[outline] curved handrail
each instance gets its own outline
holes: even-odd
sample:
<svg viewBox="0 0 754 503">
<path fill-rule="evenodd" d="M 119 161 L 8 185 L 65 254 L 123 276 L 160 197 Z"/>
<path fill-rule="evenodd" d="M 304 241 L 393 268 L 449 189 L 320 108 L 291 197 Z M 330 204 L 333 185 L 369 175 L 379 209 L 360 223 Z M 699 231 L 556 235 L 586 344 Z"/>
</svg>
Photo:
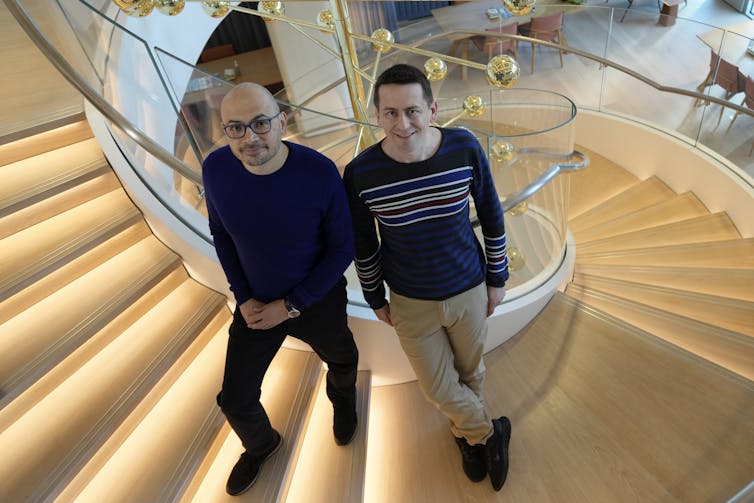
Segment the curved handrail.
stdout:
<svg viewBox="0 0 754 503">
<path fill-rule="evenodd" d="M 187 164 L 180 160 L 133 125 L 128 119 L 102 98 L 100 94 L 88 84 L 82 75 L 75 69 L 37 28 L 34 22 L 16 0 L 5 0 L 5 4 L 27 34 L 52 64 L 63 76 L 69 82 L 101 113 L 109 120 L 114 123 L 130 137 L 156 158 L 197 185 L 202 186 L 201 176 Z"/>
<path fill-rule="evenodd" d="M 519 149 L 520 153 L 545 155 L 555 157 L 566 157 L 571 158 L 576 157 L 580 159 L 577 163 L 557 163 L 552 165 L 527 186 L 520 190 L 506 197 L 501 203 L 504 212 L 508 212 L 543 188 L 547 183 L 559 174 L 577 171 L 586 167 L 589 165 L 589 159 L 585 154 L 575 150 L 571 153 L 564 156 L 541 151 L 542 150 L 531 148 Z M 473 218 L 471 224 L 477 228 L 480 224 L 478 218 Z"/>
</svg>

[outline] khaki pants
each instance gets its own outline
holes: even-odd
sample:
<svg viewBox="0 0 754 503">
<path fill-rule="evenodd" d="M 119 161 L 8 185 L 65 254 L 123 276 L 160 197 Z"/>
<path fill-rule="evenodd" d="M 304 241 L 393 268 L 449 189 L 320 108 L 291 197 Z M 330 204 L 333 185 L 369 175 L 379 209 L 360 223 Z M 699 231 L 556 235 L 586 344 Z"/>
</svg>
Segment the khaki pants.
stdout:
<svg viewBox="0 0 754 503">
<path fill-rule="evenodd" d="M 470 445 L 483 444 L 492 435 L 492 422 L 485 410 L 482 393 L 486 370 L 482 359 L 483 347 L 487 333 L 487 286 L 483 283 L 452 298 L 441 301 L 431 301 L 409 298 L 391 292 L 390 301 L 391 318 L 403 349 L 412 366 L 425 397 L 449 419 L 452 433 L 457 437 L 464 437 Z"/>
</svg>

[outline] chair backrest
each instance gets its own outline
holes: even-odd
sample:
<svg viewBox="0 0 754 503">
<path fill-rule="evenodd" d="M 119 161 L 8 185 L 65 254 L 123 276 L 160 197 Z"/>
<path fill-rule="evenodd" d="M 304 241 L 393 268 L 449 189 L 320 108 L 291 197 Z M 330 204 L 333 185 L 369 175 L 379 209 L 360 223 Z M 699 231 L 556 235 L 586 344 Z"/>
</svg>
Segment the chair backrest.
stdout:
<svg viewBox="0 0 754 503">
<path fill-rule="evenodd" d="M 514 45 L 515 40 L 495 37 L 486 37 L 485 41 L 485 45 L 497 45 L 501 51 L 509 49 Z M 504 34 L 510 34 L 514 35 L 518 33 L 518 23 L 516 22 L 498 26 L 492 28 L 488 28 L 484 31 L 494 32 Z"/>
<path fill-rule="evenodd" d="M 564 12 L 560 12 L 540 16 L 532 17 L 530 27 L 531 32 L 530 37 L 545 40 L 551 40 L 559 35 L 559 31 L 562 29 Z"/>
<path fill-rule="evenodd" d="M 713 84 L 717 84 L 731 94 L 736 94 L 744 90 L 744 79 L 737 66 L 718 56 L 713 52 L 711 62 L 711 66 L 713 73 Z"/>
</svg>

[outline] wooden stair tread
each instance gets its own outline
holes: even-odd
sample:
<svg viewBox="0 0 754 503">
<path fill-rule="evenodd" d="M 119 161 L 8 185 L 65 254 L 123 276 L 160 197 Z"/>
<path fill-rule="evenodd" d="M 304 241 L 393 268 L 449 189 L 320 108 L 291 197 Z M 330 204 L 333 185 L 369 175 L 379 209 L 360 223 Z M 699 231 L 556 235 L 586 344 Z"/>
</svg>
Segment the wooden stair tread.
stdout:
<svg viewBox="0 0 754 503">
<path fill-rule="evenodd" d="M 256 482 L 242 498 L 247 501 L 276 501 L 284 488 L 284 481 L 291 463 L 295 463 L 295 454 L 303 436 L 302 430 L 311 409 L 321 368 L 321 360 L 312 352 L 282 348 L 275 357 L 263 381 L 261 400 L 273 426 L 283 437 L 283 443 L 279 451 L 266 462 Z M 243 451 L 240 440 L 229 428 L 224 428 L 223 436 L 218 438 L 212 457 L 206 459 L 180 501 L 208 502 L 235 502 L 240 500 L 225 493 L 225 486 L 229 473 Z"/>
<path fill-rule="evenodd" d="M 13 293 L 38 278 L 91 249 L 131 225 L 144 225 L 141 215 L 128 198 L 122 189 L 118 189 L 3 239 L 0 244 L 5 252 L 0 267 L 0 299 L 6 298 L 9 293 Z"/>
<path fill-rule="evenodd" d="M 626 190 L 638 182 L 638 178 L 598 153 L 578 147 L 583 152 L 587 154 L 590 160 L 590 165 L 585 169 L 569 174 L 570 192 L 568 211 L 568 219 L 571 220 L 612 197 Z"/>
<path fill-rule="evenodd" d="M 180 261 L 176 255 L 162 246 L 155 246 L 155 241 L 144 241 L 119 254 L 6 322 L 0 326 L 0 384 L 2 392 L 1 403 L 5 403 L 11 394 L 23 389 L 85 341 L 171 272 L 179 267 Z"/>
<path fill-rule="evenodd" d="M 295 467 L 292 471 L 290 485 L 285 496 L 286 501 L 318 501 L 336 503 L 346 503 L 363 501 L 365 466 L 366 461 L 370 390 L 371 380 L 369 371 L 359 371 L 357 379 L 357 430 L 349 446 L 339 446 L 334 442 L 332 430 L 333 418 L 333 408 L 325 392 L 326 384 L 325 379 L 321 379 L 311 416 Z M 332 484 L 337 479 L 338 484 Z"/>
<path fill-rule="evenodd" d="M 748 269 L 727 269 L 708 267 L 697 268 L 693 267 L 649 266 L 579 264 L 576 269 L 576 274 L 587 274 L 593 276 L 630 281 L 657 286 L 666 286 L 674 289 L 720 296 L 754 302 L 754 270 Z"/>
<path fill-rule="evenodd" d="M 709 214 L 706 208 L 693 193 L 687 192 L 650 206 L 635 211 L 591 227 L 580 230 L 572 229 L 576 242 L 582 245 L 588 242 L 659 226 L 703 216 Z"/>
<path fill-rule="evenodd" d="M 728 240 L 667 246 L 643 249 L 637 248 L 626 250 L 584 254 L 577 253 L 576 264 L 586 264 L 660 266 L 664 265 L 686 267 L 704 267 L 754 270 L 754 238 Z"/>
<path fill-rule="evenodd" d="M 93 138 L 16 162 L 2 167 L 3 182 L 0 186 L 0 216 L 23 206 L 24 201 L 30 200 L 35 201 L 48 194 L 52 194 L 64 187 L 69 187 L 80 181 L 110 170 L 97 141 Z"/>
<path fill-rule="evenodd" d="M 93 136 L 92 132 L 87 121 L 83 120 L 24 138 L 0 145 L 0 166 L 8 164 L 54 150 L 89 139 Z"/>
<path fill-rule="evenodd" d="M 575 233 L 605 222 L 608 222 L 639 210 L 662 202 L 676 195 L 666 184 L 656 177 L 652 176 L 631 186 L 626 190 L 614 196 L 600 204 L 572 219 L 568 223 L 569 228 Z"/>
<path fill-rule="evenodd" d="M 726 369 L 733 371 L 750 380 L 754 380 L 754 337 L 748 336 L 675 314 L 654 307 L 575 285 L 569 285 L 566 290 L 566 294 L 586 304 L 627 322 L 643 330 L 667 341 L 691 353 L 696 354 Z"/>
<path fill-rule="evenodd" d="M 221 387 L 227 341 L 227 331 L 233 315 L 226 309 L 222 309 L 156 385 L 85 466 L 63 490 L 59 499 L 66 501 L 176 501 L 225 422 L 224 418 L 214 398 Z M 160 449 L 144 449 L 159 439 Z"/>
<path fill-rule="evenodd" d="M 587 255 L 593 253 L 641 248 L 647 249 L 666 246 L 731 240 L 741 237 L 735 226 L 726 213 L 716 213 L 701 216 L 644 229 L 629 232 L 584 243 L 577 243 L 577 254 Z"/>
<path fill-rule="evenodd" d="M 596 277 L 577 273 L 572 281 L 574 285 L 629 300 L 729 330 L 754 337 L 754 302 L 747 301 L 706 294 L 688 292 L 667 287 L 655 286 L 621 280 Z"/>
<path fill-rule="evenodd" d="M 207 316 L 214 317 L 223 303 L 221 297 L 189 279 L 98 353 L 22 417 L 0 433 L 0 444 L 5 460 L 0 466 L 7 498 L 17 501 L 32 488 L 37 495 L 44 495 L 67 473 L 78 468 L 124 419 L 195 337 L 207 321 Z M 26 436 L 21 433 L 34 428 L 35 436 Z"/>
</svg>

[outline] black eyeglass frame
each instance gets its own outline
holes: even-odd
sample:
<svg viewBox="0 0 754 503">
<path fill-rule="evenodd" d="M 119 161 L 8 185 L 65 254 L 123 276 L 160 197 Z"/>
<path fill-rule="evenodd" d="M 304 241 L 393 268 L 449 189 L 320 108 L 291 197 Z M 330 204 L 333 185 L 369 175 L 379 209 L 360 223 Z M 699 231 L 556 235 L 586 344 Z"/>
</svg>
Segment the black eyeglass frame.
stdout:
<svg viewBox="0 0 754 503">
<path fill-rule="evenodd" d="M 249 123 L 233 122 L 228 124 L 222 123 L 222 127 L 225 135 L 231 139 L 239 139 L 246 136 L 246 129 L 250 129 L 255 135 L 262 135 L 270 132 L 271 128 L 271 122 L 283 113 L 280 111 L 272 117 L 266 118 L 253 118 Z M 228 128 L 233 127 L 239 127 L 243 125 L 243 132 L 238 136 L 234 136 L 228 133 Z M 255 130 L 254 125 L 260 125 L 263 130 Z"/>
</svg>

